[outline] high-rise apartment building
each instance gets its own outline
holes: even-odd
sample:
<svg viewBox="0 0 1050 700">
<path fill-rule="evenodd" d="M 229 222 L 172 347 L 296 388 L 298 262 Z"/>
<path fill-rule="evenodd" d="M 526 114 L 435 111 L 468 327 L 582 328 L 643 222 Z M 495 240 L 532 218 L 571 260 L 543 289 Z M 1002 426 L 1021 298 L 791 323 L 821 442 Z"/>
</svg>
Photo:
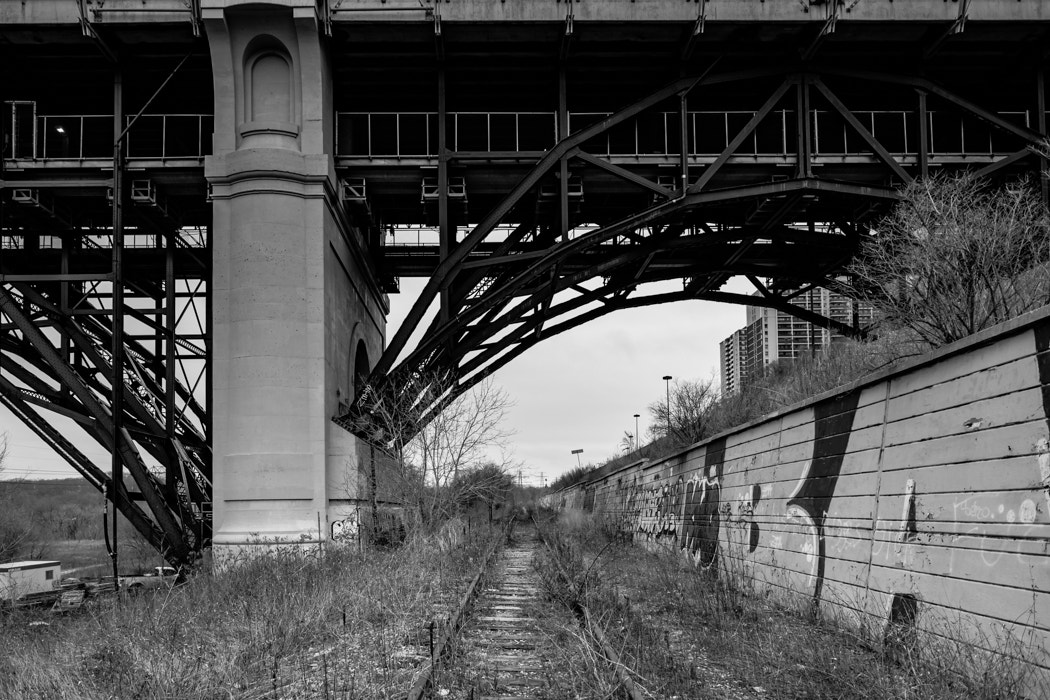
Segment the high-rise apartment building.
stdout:
<svg viewBox="0 0 1050 700">
<path fill-rule="evenodd" d="M 762 376 L 766 366 L 776 361 L 791 360 L 807 354 L 823 351 L 843 335 L 799 319 L 783 311 L 760 306 L 747 306 L 747 325 L 720 343 L 720 362 L 722 395 L 728 395 L 739 392 L 750 380 Z M 868 325 L 874 319 L 871 306 L 823 288 L 815 288 L 800 294 L 790 300 L 793 304 L 850 326 L 854 325 L 854 315 L 858 326 Z"/>
</svg>

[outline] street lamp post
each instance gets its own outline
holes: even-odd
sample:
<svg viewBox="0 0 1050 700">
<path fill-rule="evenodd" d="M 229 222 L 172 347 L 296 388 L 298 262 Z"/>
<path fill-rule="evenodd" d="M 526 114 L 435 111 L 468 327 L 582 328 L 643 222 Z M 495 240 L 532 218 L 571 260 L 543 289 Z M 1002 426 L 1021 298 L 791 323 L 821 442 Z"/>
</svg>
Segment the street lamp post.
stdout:
<svg viewBox="0 0 1050 700">
<path fill-rule="evenodd" d="M 636 413 L 632 415 L 635 419 L 635 428 L 636 426 L 635 435 L 635 451 L 639 450 L 639 431 L 638 422 L 640 414 Z"/>
<path fill-rule="evenodd" d="M 666 392 L 666 408 L 665 417 L 666 421 L 665 426 L 665 435 L 669 437 L 671 428 L 670 421 L 670 411 L 669 388 L 669 382 L 673 377 L 670 375 L 666 375 L 662 377 L 665 382 Z"/>
<path fill-rule="evenodd" d="M 579 456 L 583 451 L 582 447 L 581 449 L 575 449 L 571 451 L 571 453 L 577 456 L 578 463 L 578 467 L 582 468 L 582 466 L 581 461 Z"/>
</svg>

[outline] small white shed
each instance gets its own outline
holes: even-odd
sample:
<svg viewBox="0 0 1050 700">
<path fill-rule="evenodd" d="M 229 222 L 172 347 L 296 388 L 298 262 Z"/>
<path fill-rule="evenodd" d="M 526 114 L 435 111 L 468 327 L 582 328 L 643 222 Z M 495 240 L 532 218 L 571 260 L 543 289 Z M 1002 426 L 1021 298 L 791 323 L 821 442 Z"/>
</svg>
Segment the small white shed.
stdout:
<svg viewBox="0 0 1050 700">
<path fill-rule="evenodd" d="M 59 561 L 23 561 L 0 564 L 0 601 L 12 602 L 23 596 L 34 593 L 51 590 L 58 585 L 61 575 L 61 565 Z"/>
</svg>

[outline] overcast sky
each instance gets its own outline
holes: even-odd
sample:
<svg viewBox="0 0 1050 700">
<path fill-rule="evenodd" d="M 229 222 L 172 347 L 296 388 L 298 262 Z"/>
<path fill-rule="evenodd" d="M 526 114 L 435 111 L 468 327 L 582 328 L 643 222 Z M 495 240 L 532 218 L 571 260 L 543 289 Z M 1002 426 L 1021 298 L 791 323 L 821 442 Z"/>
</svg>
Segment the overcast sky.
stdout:
<svg viewBox="0 0 1050 700">
<path fill-rule="evenodd" d="M 649 422 L 647 405 L 665 397 L 665 374 L 678 379 L 714 378 L 718 382 L 719 342 L 744 325 L 746 313 L 743 306 L 697 301 L 690 301 L 617 311 L 541 342 L 494 373 L 493 378 L 510 396 L 514 403 L 507 422 L 515 433 L 512 443 L 513 458 L 523 463 L 524 482 L 540 485 L 541 475 L 549 481 L 578 464 L 572 449 L 583 449 L 580 462 L 597 464 L 616 454 L 625 431 L 635 432 L 635 413 L 641 414 L 639 427 L 644 442 Z M 401 279 L 402 294 L 391 295 L 390 338 L 426 280 Z M 754 291 L 753 285 L 741 279 L 733 279 L 723 290 L 747 293 Z M 668 283 L 664 290 L 681 286 L 681 281 Z"/>
<path fill-rule="evenodd" d="M 524 482 L 540 485 L 541 475 L 549 481 L 577 464 L 573 449 L 583 449 L 582 464 L 599 463 L 617 452 L 625 431 L 634 432 L 634 413 L 641 413 L 640 424 L 643 441 L 649 424 L 647 405 L 665 396 L 664 374 L 679 379 L 718 378 L 718 343 L 745 323 L 745 310 L 740 306 L 694 301 L 618 311 L 537 344 L 494 374 L 494 381 L 508 393 L 514 403 L 508 415 L 508 426 L 514 433 L 511 457 L 522 464 Z M 8 434 L 8 451 L 3 478 L 58 478 L 78 475 L 19 421 L 0 406 L 0 430 Z M 391 296 L 391 313 L 388 338 L 392 336 L 426 280 L 402 278 L 402 293 Z M 87 440 L 77 440 L 78 445 L 107 472 L 110 456 Z M 746 282 L 733 280 L 727 289 L 747 293 L 754 289 Z"/>
</svg>

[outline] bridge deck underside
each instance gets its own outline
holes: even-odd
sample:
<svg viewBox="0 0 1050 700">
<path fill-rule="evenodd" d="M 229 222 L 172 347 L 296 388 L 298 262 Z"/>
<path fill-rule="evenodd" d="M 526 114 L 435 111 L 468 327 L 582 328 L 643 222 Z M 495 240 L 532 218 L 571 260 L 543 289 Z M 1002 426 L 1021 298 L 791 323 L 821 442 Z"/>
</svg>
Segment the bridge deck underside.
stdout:
<svg viewBox="0 0 1050 700">
<path fill-rule="evenodd" d="M 766 292 L 759 302 L 790 309 L 789 289 L 832 283 L 871 223 L 893 203 L 897 186 L 932 171 L 968 168 L 999 179 L 1040 171 L 1044 164 L 1033 150 L 1046 128 L 1042 81 L 1048 20 L 1030 15 L 1032 3 L 989 3 L 960 18 L 961 3 L 925 2 L 798 6 L 740 3 L 487 3 L 456 2 L 391 12 L 399 3 L 337 6 L 330 18 L 334 163 L 348 219 L 361 232 L 390 290 L 400 276 L 428 277 L 426 291 L 372 373 L 376 391 L 395 390 L 412 376 L 452 376 L 457 382 L 447 399 L 541 340 L 614 310 L 683 299 L 755 302 L 720 290 L 730 275 L 750 275 Z M 186 329 L 183 310 L 206 298 L 210 269 L 207 246 L 168 246 L 184 231 L 207 228 L 211 216 L 202 164 L 211 151 L 213 77 L 207 44 L 189 13 L 150 13 L 136 3 L 113 2 L 85 18 L 98 40 L 84 32 L 74 3 L 0 1 L 4 152 L 0 195 L 4 289 L 5 395 L 47 411 L 18 414 L 46 434 L 53 415 L 71 415 L 106 448 L 107 385 L 100 379 L 75 401 L 73 390 L 84 377 L 113 374 L 104 353 L 114 316 L 109 308 L 112 220 L 114 72 L 121 69 L 124 126 L 186 55 L 190 56 L 129 133 L 126 157 L 127 315 L 142 325 L 127 342 L 130 367 L 147 378 L 125 417 L 149 460 L 137 496 L 127 495 L 122 509 L 156 491 L 138 521 L 160 546 L 207 541 L 178 534 L 183 523 L 205 523 L 192 509 L 208 501 L 207 403 L 196 380 L 173 374 L 182 353 L 203 366 L 208 356 L 207 317 L 202 303 L 200 328 Z M 646 293 L 646 282 L 682 280 L 675 292 Z M 70 351 L 77 339 L 97 350 L 90 364 Z M 45 439 L 75 463 L 72 447 L 53 434 Z M 26 329 L 35 323 L 56 329 L 31 342 Z M 351 427 L 368 409 L 361 405 L 339 422 Z M 50 385 L 39 377 L 62 366 L 67 373 Z M 408 346 L 414 329 L 430 323 L 419 345 Z M 89 298 L 96 309 L 78 317 L 77 300 Z M 92 481 L 106 489 L 106 475 L 92 472 Z"/>
<path fill-rule="evenodd" d="M 867 230 L 894 203 L 899 186 L 931 172 L 968 169 L 999 180 L 1040 172 L 1037 151 L 1045 125 L 1040 28 L 1008 23 L 951 26 L 936 22 L 836 23 L 713 23 L 686 25 L 551 24 L 516 28 L 509 34 L 446 23 L 439 37 L 419 25 L 416 44 L 404 25 L 335 26 L 335 37 L 347 39 L 349 51 L 339 53 L 337 73 L 355 86 L 338 100 L 338 171 L 354 181 L 348 202 L 359 224 L 385 243 L 382 265 L 388 278 L 414 274 L 430 278 L 426 290 L 372 375 L 377 386 L 418 392 L 419 377 L 454 378 L 452 396 L 541 340 L 614 310 L 688 298 L 766 304 L 790 310 L 790 291 L 814 285 L 833 286 Z M 764 293 L 759 298 L 728 295 L 720 288 L 733 275 L 749 275 Z M 645 282 L 682 279 L 680 292 L 646 292 Z M 422 341 L 407 348 L 409 334 L 426 322 Z M 366 420 L 367 406 L 341 421 Z M 377 49 L 400 34 L 387 53 Z M 659 90 L 683 76 L 678 89 Z"/>
</svg>

